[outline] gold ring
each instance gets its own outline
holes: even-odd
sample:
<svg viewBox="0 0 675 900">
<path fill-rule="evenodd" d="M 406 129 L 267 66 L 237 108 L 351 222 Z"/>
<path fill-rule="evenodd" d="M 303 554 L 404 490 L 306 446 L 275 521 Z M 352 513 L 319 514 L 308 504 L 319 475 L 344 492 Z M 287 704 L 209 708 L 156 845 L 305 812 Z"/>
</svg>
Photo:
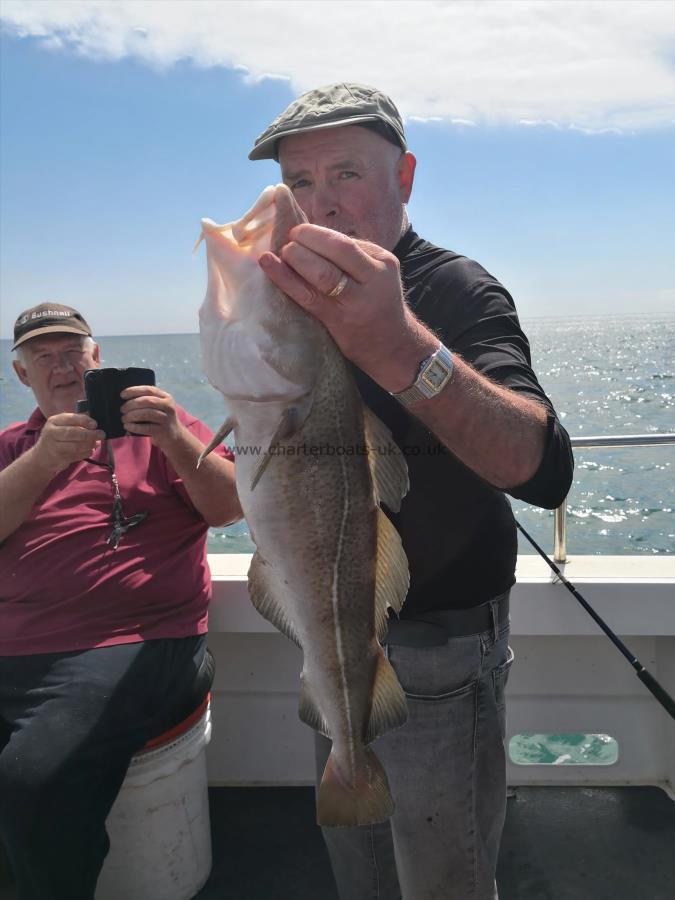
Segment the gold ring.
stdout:
<svg viewBox="0 0 675 900">
<path fill-rule="evenodd" d="M 347 284 L 349 279 L 346 273 L 343 273 L 335 286 L 327 295 L 327 296 L 335 298 L 339 297 L 344 290 Z"/>
</svg>

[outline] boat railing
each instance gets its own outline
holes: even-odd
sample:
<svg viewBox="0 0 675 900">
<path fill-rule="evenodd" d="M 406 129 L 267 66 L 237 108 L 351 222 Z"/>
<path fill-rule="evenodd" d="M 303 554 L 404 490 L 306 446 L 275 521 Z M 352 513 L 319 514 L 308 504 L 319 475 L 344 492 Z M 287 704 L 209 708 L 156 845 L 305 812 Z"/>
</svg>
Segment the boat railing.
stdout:
<svg viewBox="0 0 675 900">
<path fill-rule="evenodd" d="M 675 433 L 655 433 L 655 434 L 603 436 L 575 436 L 570 439 L 574 449 L 620 449 L 636 447 L 648 447 L 669 445 L 675 447 Z M 566 546 L 566 531 L 567 499 L 555 510 L 554 521 L 554 562 L 559 563 L 565 563 L 567 559 Z"/>
</svg>

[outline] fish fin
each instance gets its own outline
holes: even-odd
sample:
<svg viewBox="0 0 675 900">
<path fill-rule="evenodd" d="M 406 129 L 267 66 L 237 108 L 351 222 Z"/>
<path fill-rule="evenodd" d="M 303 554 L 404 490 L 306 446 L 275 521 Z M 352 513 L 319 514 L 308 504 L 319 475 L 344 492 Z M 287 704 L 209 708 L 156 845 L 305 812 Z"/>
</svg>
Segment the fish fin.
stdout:
<svg viewBox="0 0 675 900">
<path fill-rule="evenodd" d="M 250 597 L 254 607 L 262 616 L 297 645 L 301 646 L 300 640 L 292 623 L 287 616 L 283 607 L 274 597 L 269 587 L 271 568 L 257 551 L 253 556 L 248 573 L 248 588 Z"/>
<path fill-rule="evenodd" d="M 250 490 L 253 491 L 264 473 L 271 459 L 271 455 L 268 449 L 263 456 L 254 473 L 251 483 Z"/>
<path fill-rule="evenodd" d="M 200 454 L 197 461 L 196 468 L 198 469 L 205 458 L 219 445 L 220 445 L 231 432 L 235 426 L 235 421 L 232 417 L 228 417 L 221 426 L 206 447 Z"/>
<path fill-rule="evenodd" d="M 365 744 L 369 744 L 384 733 L 401 726 L 406 722 L 408 713 L 405 695 L 394 670 L 381 647 L 379 653 L 376 673 L 373 685 L 373 693 L 370 717 L 364 741 Z"/>
<path fill-rule="evenodd" d="M 253 491 L 263 475 L 273 456 L 272 449 L 281 441 L 290 438 L 299 426 L 299 409 L 295 406 L 289 406 L 284 409 L 276 429 L 270 441 L 269 446 L 255 470 L 251 483 L 250 491 Z"/>
<path fill-rule="evenodd" d="M 387 628 L 387 612 L 390 607 L 397 614 L 402 607 L 409 587 L 409 573 L 407 560 L 399 534 L 384 512 L 378 508 L 377 514 L 378 540 L 376 566 L 375 607 L 375 621 L 378 640 L 383 641 Z"/>
<path fill-rule="evenodd" d="M 398 512 L 403 498 L 407 493 L 409 488 L 408 468 L 404 456 L 393 440 L 391 432 L 371 410 L 364 406 L 365 443 L 369 451 L 368 456 L 377 502 L 384 502 L 391 511 Z"/>
<path fill-rule="evenodd" d="M 288 233 L 296 225 L 307 222 L 307 218 L 295 199 L 293 195 L 286 185 L 277 185 L 275 191 L 275 222 L 270 245 L 271 252 L 278 254 L 281 249 L 288 241 Z"/>
<path fill-rule="evenodd" d="M 315 701 L 313 697 L 304 673 L 303 671 L 300 678 L 299 718 L 307 725 L 329 738 L 331 738 L 330 730 L 326 720 Z"/>
<path fill-rule="evenodd" d="M 360 753 L 352 784 L 342 775 L 337 764 L 335 750 L 331 750 L 317 793 L 317 823 L 322 826 L 349 826 L 373 824 L 387 820 L 394 813 L 394 805 L 385 771 L 372 749 L 367 747 Z"/>
</svg>

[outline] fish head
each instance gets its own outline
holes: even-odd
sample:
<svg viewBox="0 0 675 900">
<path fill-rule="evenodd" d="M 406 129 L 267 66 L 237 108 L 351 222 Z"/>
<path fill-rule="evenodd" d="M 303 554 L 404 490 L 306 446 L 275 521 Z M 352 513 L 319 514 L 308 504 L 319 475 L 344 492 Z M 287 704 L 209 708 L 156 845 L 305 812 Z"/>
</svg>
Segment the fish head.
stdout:
<svg viewBox="0 0 675 900">
<path fill-rule="evenodd" d="M 282 184 L 266 188 L 251 209 L 240 220 L 220 226 L 209 219 L 203 219 L 201 236 L 207 247 L 208 282 L 206 296 L 200 310 L 200 332 L 204 370 L 210 382 L 230 400 L 279 401 L 290 404 L 310 393 L 320 371 L 322 360 L 322 345 L 328 335 L 322 325 L 275 287 L 258 265 L 259 257 L 266 251 L 278 252 L 287 241 L 290 228 L 307 220 L 289 189 Z"/>
</svg>

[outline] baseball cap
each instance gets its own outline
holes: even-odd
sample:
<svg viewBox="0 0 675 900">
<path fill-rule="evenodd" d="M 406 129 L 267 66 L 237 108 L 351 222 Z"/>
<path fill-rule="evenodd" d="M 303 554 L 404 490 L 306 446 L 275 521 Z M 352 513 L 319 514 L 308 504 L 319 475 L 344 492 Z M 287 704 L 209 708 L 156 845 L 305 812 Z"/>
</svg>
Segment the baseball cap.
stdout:
<svg viewBox="0 0 675 900">
<path fill-rule="evenodd" d="M 14 326 L 14 341 L 13 350 L 32 338 L 54 333 L 72 333 L 89 336 L 93 335 L 91 329 L 81 314 L 72 307 L 54 303 L 43 303 L 26 310 L 19 315 Z"/>
<path fill-rule="evenodd" d="M 348 125 L 361 125 L 372 128 L 388 140 L 406 150 L 407 146 L 401 116 L 393 101 L 385 94 L 373 87 L 356 83 L 338 83 L 314 89 L 302 95 L 287 107 L 256 140 L 249 156 L 250 160 L 273 159 L 278 160 L 277 146 L 280 139 L 286 136 L 326 128 Z"/>
</svg>

